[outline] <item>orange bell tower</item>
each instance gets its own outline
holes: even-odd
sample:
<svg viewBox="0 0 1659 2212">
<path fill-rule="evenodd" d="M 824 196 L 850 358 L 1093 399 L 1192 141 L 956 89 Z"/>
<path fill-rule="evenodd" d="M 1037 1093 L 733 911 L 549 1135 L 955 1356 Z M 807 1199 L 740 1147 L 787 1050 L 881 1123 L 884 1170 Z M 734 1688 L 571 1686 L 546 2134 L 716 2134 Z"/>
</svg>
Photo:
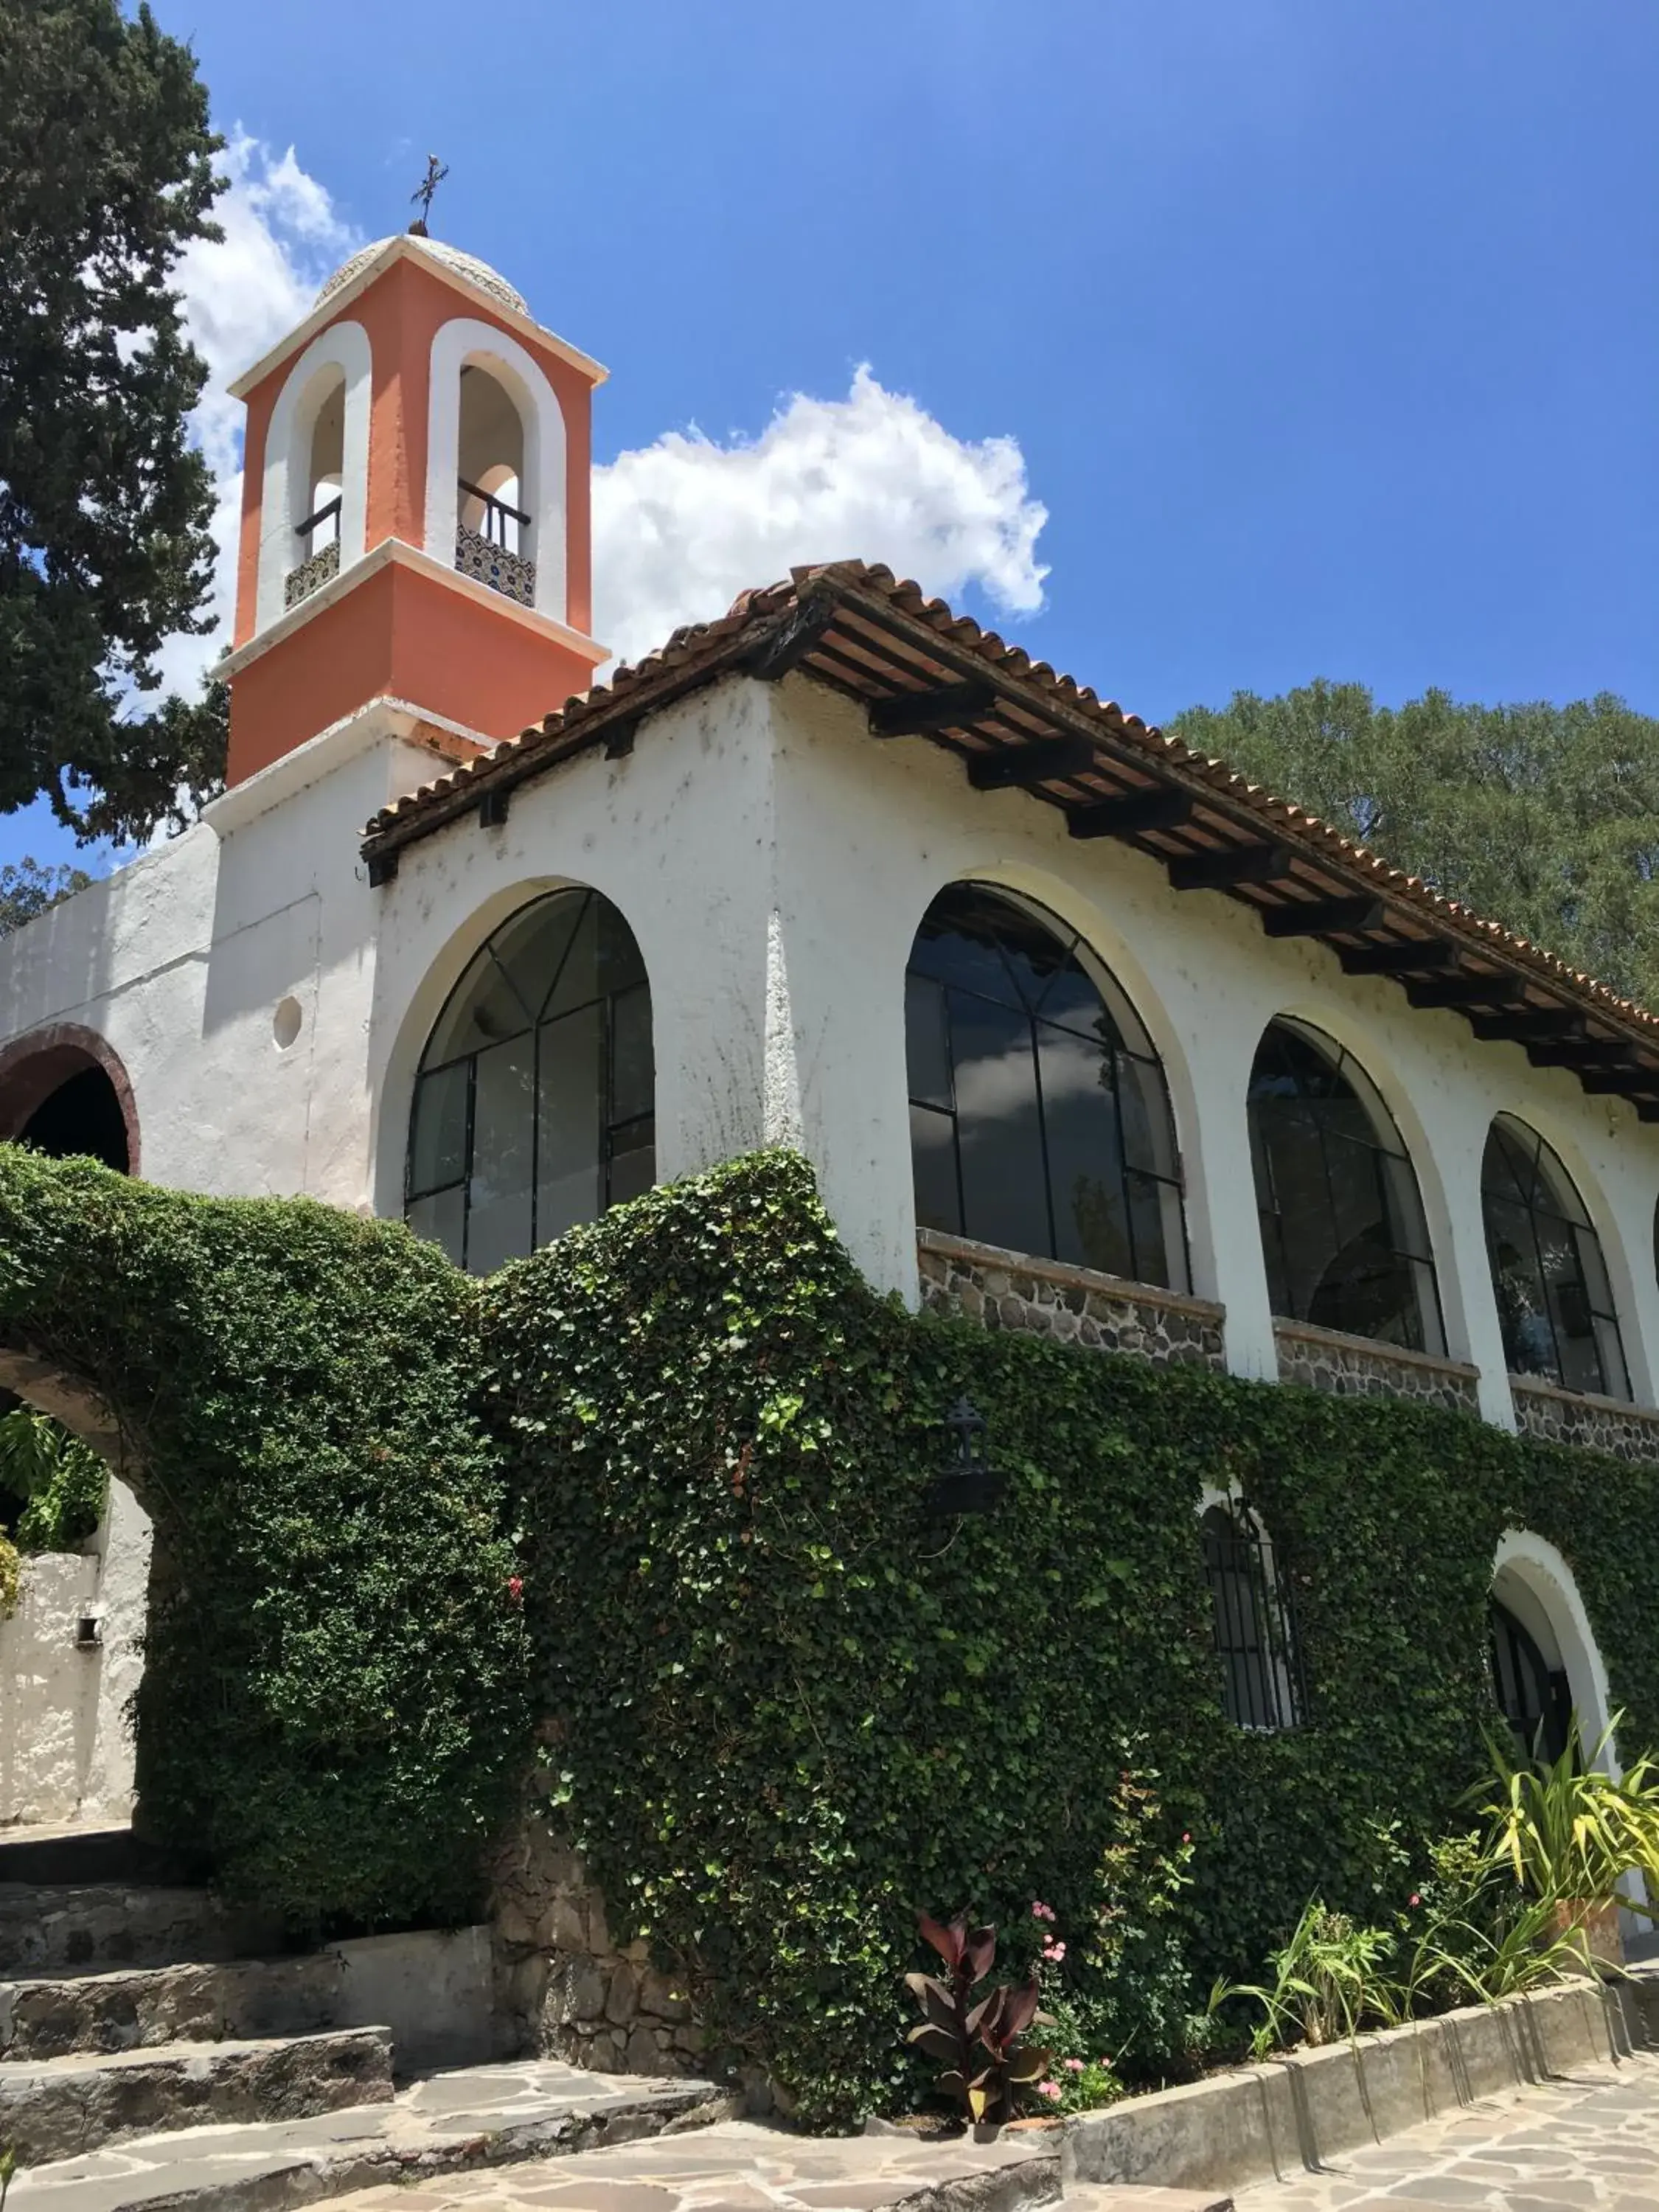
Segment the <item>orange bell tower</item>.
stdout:
<svg viewBox="0 0 1659 2212">
<path fill-rule="evenodd" d="M 247 406 L 234 647 L 219 669 L 231 686 L 228 785 L 242 782 L 377 697 L 398 701 L 492 742 L 516 732 L 588 685 L 605 652 L 591 636 L 591 399 L 605 370 L 532 319 L 522 297 L 486 264 L 414 232 L 384 240 L 356 254 L 329 280 L 307 318 L 230 388 Z"/>
</svg>

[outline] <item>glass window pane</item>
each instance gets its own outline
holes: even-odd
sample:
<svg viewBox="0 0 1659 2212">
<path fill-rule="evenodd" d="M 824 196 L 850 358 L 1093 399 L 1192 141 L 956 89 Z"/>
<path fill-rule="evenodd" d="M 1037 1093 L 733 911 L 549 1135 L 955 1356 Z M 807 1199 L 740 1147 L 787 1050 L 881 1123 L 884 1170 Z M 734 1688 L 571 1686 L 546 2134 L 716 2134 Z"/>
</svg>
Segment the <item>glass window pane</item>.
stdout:
<svg viewBox="0 0 1659 2212">
<path fill-rule="evenodd" d="M 570 939 L 591 895 L 582 890 L 570 890 L 537 900 L 502 925 L 491 941 L 491 948 L 526 1011 L 526 1018 L 533 1020 L 552 986 L 569 945 Z"/>
<path fill-rule="evenodd" d="M 464 1060 L 420 1079 L 416 1086 L 410 1146 L 409 1193 L 412 1199 L 460 1182 L 465 1174 L 468 1092 L 471 1062 Z"/>
<path fill-rule="evenodd" d="M 906 1038 L 908 1097 L 949 1111 L 953 1104 L 945 991 L 936 981 L 911 972 L 906 976 Z"/>
<path fill-rule="evenodd" d="M 1003 903 L 965 886 L 954 886 L 936 900 L 919 929 L 909 963 L 918 973 L 1012 1006 L 1020 1004 L 1012 976 L 997 944 L 997 927 Z"/>
<path fill-rule="evenodd" d="M 584 895 L 581 909 L 557 975 L 549 979 L 549 992 L 541 1011 L 544 1020 L 590 1004 L 602 994 L 599 901 L 591 894 Z"/>
<path fill-rule="evenodd" d="M 981 1241 L 1036 1255 L 1052 1254 L 1030 1024 L 1025 1016 L 953 990 L 950 1007 L 955 1064 L 963 1218 L 967 1235 Z"/>
<path fill-rule="evenodd" d="M 642 1195 L 653 1187 L 655 1179 L 654 1118 L 649 1115 L 612 1131 L 609 1200 L 613 1206 Z"/>
<path fill-rule="evenodd" d="M 467 1267 L 474 1273 L 488 1273 L 508 1259 L 527 1254 L 532 1247 L 531 1202 L 534 1133 L 534 1042 L 528 1035 L 478 1056 L 476 1065 L 473 1146 L 468 1206 Z"/>
<path fill-rule="evenodd" d="M 954 1121 L 951 1116 L 913 1102 L 909 1111 L 916 1218 L 919 1226 L 957 1234 L 963 1233 L 957 1193 Z"/>
<path fill-rule="evenodd" d="M 596 1219 L 604 1209 L 604 1008 L 597 1004 L 544 1025 L 540 1032 L 539 1143 L 536 1220 L 537 1241 L 546 1243 L 575 1224 Z"/>
<path fill-rule="evenodd" d="M 1170 1186 L 1130 1170 L 1126 1177 L 1132 1249 L 1130 1271 L 1135 1279 L 1165 1287 L 1186 1290 L 1185 1260 L 1178 1209 L 1170 1203 L 1176 1195 Z"/>
<path fill-rule="evenodd" d="M 608 1113 L 614 1124 L 650 1115 L 654 1106 L 654 1070 L 650 991 L 642 981 L 617 996 L 611 1002 L 611 1094 Z"/>
<path fill-rule="evenodd" d="M 1045 1022 L 1036 1027 L 1057 1257 L 1119 1275 L 1133 1275 L 1133 1253 L 1122 1184 L 1121 1142 L 1109 1054 L 1073 1031 L 1052 1029 Z"/>
<path fill-rule="evenodd" d="M 422 1058 L 422 1066 L 431 1067 L 520 1035 L 530 1024 L 531 1017 L 487 945 L 475 957 L 439 1018 Z"/>
<path fill-rule="evenodd" d="M 407 1207 L 407 1222 L 416 1235 L 441 1247 L 458 1267 L 463 1264 L 465 1203 L 465 1189 L 459 1187 L 415 1200 Z"/>
<path fill-rule="evenodd" d="M 634 935 L 618 911 L 606 901 L 595 895 L 598 934 L 598 981 L 605 994 L 619 994 L 646 983 L 646 969 Z"/>
</svg>

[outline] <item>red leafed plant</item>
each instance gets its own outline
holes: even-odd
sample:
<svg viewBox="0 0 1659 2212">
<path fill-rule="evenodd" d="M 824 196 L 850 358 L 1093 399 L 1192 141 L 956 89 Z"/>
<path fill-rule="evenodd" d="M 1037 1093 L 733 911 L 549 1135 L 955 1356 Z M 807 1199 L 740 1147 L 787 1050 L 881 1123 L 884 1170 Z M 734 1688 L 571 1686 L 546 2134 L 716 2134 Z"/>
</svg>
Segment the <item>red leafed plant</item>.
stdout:
<svg viewBox="0 0 1659 2212">
<path fill-rule="evenodd" d="M 995 1957 L 996 1935 L 994 1927 L 969 1929 L 963 1914 L 945 1926 L 919 1912 L 918 1931 L 945 1963 L 946 1978 L 910 1972 L 904 1979 L 921 2008 L 922 2021 L 908 2032 L 908 2044 L 946 2063 L 935 2087 L 958 2102 L 974 2123 L 1000 2123 L 1014 2117 L 1015 2090 L 1038 2079 L 1048 2068 L 1049 2053 L 1022 2044 L 1021 2039 L 1034 2024 L 1047 2024 L 1038 2010 L 1040 1990 L 1035 1972 L 1024 1984 L 1000 1984 L 975 2002 L 973 1993 L 989 1973 Z"/>
</svg>

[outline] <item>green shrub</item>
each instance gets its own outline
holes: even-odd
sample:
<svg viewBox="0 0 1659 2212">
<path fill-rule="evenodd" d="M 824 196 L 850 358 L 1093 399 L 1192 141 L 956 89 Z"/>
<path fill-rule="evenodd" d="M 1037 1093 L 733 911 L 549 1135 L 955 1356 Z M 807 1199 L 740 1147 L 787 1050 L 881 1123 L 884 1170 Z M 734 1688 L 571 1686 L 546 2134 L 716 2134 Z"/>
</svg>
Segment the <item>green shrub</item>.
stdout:
<svg viewBox="0 0 1659 2212">
<path fill-rule="evenodd" d="M 9 1490 L 19 1509 L 15 1515 L 17 1547 L 25 1553 L 77 1552 L 96 1531 L 102 1516 L 107 1488 L 107 1472 L 100 1458 L 52 1419 L 23 1405 L 0 1418 L 0 1491 Z"/>
<path fill-rule="evenodd" d="M 0 1145 L 0 1347 L 29 1352 L 105 1401 L 130 1437 L 135 1486 L 155 1521 L 158 1559 L 138 1714 L 141 1798 L 146 1820 L 159 1834 L 208 1852 L 223 1884 L 307 1924 L 456 1917 L 477 1909 L 480 1846 L 500 1818 L 529 1735 L 521 1621 L 505 1589 L 514 1563 L 503 1528 L 498 1458 L 475 1418 L 476 1288 L 405 1230 L 304 1200 L 221 1201 L 149 1188 L 85 1161 L 56 1162 Z"/>
</svg>

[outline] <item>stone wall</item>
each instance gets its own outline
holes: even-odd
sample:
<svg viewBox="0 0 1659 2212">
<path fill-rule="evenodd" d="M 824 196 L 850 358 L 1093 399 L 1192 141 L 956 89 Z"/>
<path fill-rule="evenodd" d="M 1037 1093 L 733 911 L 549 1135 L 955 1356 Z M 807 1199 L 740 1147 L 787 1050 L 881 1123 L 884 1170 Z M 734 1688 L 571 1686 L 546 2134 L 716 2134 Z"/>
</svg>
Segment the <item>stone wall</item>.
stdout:
<svg viewBox="0 0 1659 2212">
<path fill-rule="evenodd" d="M 1595 1395 L 1566 1391 L 1534 1377 L 1511 1375 L 1510 1379 L 1518 1429 L 1545 1442 L 1588 1446 L 1631 1462 L 1659 1462 L 1659 1410 Z"/>
<path fill-rule="evenodd" d="M 560 1843 L 538 1806 L 527 1809 L 491 1867 L 496 2018 L 502 2056 L 531 2053 L 612 2073 L 696 2074 L 704 2044 L 686 1999 L 671 1978 L 653 1969 L 645 1944 L 618 1947 L 610 1935 L 603 1896 L 589 1881 L 580 1856 Z"/>
<path fill-rule="evenodd" d="M 1091 1349 L 1125 1352 L 1159 1365 L 1193 1362 L 1224 1370 L 1223 1309 L 1217 1304 L 1064 1263 L 1019 1255 L 926 1229 L 917 1235 L 922 1303 L 927 1309 L 975 1319 L 988 1328 L 1037 1334 Z"/>
<path fill-rule="evenodd" d="M 1478 1370 L 1465 1364 L 1280 1318 L 1273 1323 L 1279 1380 L 1348 1395 L 1391 1397 L 1432 1405 L 1448 1410 L 1479 1414 Z"/>
</svg>

